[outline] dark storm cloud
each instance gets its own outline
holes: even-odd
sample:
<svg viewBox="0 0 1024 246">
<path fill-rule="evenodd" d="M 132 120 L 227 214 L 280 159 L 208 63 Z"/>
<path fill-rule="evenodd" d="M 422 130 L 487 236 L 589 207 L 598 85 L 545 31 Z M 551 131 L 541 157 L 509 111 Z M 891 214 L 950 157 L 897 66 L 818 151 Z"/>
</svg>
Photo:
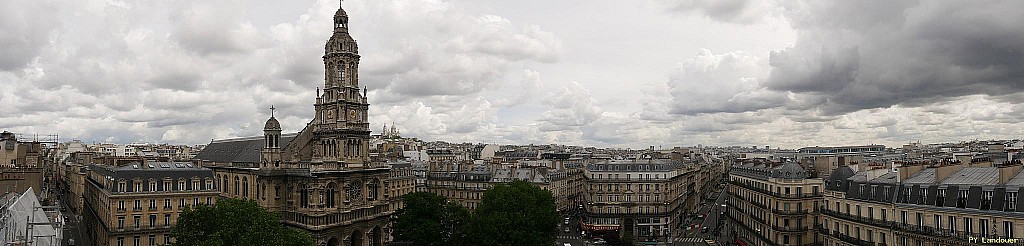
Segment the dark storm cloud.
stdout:
<svg viewBox="0 0 1024 246">
<path fill-rule="evenodd" d="M 786 109 L 818 114 L 812 117 L 792 116 L 812 121 L 829 120 L 828 116 L 841 115 L 863 109 L 882 108 L 894 105 L 918 106 L 951 101 L 966 95 L 981 95 L 1000 96 L 1024 91 L 1024 32 L 1020 27 L 1024 17 L 1018 11 L 1024 8 L 1024 1 L 985 1 L 968 3 L 953 1 L 706 1 L 667 1 L 660 1 L 668 10 L 698 13 L 721 22 L 742 24 L 775 13 L 785 18 L 799 34 L 794 46 L 770 52 L 768 61 L 770 74 L 753 88 L 722 90 L 722 86 L 709 93 L 700 88 L 694 93 L 673 93 L 674 106 L 672 112 L 679 114 L 755 111 L 781 106 Z M 726 54 L 710 69 L 690 69 L 707 73 L 742 73 L 747 70 L 729 69 L 731 54 Z M 705 78 L 691 74 L 673 77 L 673 81 L 692 79 L 720 84 L 735 83 L 735 78 L 716 76 Z M 789 94 L 789 100 L 767 92 L 754 93 L 762 89 Z M 680 88 L 677 82 L 670 82 L 674 89 Z M 1006 97 L 1017 102 L 1024 102 L 1013 97 Z M 702 99 L 693 101 L 686 98 Z"/>
<path fill-rule="evenodd" d="M 979 94 L 988 95 L 1001 95 L 1024 91 L 1024 30 L 1019 26 L 1024 20 L 1018 9 L 1024 9 L 1024 2 L 1012 1 L 966 4 L 962 2 L 932 1 L 841 1 L 833 3 L 812 2 L 806 10 L 805 15 L 793 14 L 789 16 L 801 33 L 798 43 L 790 48 L 772 53 L 770 58 L 771 74 L 765 86 L 773 90 L 821 95 L 828 99 L 821 107 L 823 114 L 838 115 L 858 110 L 905 104 L 917 105 L 949 101 L 959 96 Z"/>
</svg>

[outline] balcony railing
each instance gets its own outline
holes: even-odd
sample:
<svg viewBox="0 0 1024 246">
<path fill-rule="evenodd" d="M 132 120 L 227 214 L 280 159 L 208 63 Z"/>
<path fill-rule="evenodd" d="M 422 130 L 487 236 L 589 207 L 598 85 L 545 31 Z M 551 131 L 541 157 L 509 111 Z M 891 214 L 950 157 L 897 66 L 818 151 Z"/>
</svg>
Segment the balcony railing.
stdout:
<svg viewBox="0 0 1024 246">
<path fill-rule="evenodd" d="M 893 221 L 889 221 L 852 215 L 847 213 L 842 213 L 826 209 L 819 209 L 819 213 L 829 216 L 846 220 L 890 229 L 898 233 L 931 241 L 942 242 L 942 244 L 965 245 L 969 237 L 974 237 L 979 238 L 983 235 L 976 233 L 969 233 L 931 227 L 925 226 L 904 224 Z"/>
<path fill-rule="evenodd" d="M 832 236 L 842 241 L 853 245 L 864 246 L 874 246 L 875 244 L 869 241 L 864 240 L 842 234 L 837 231 L 832 231 Z"/>
<path fill-rule="evenodd" d="M 772 226 L 773 230 L 783 232 L 802 232 L 806 231 L 810 229 L 808 226 Z"/>
<path fill-rule="evenodd" d="M 784 215 L 801 215 L 810 214 L 811 212 L 812 211 L 800 210 L 784 210 L 774 209 L 771 211 L 775 214 Z"/>
<path fill-rule="evenodd" d="M 947 229 L 943 229 L 925 226 L 893 223 L 893 229 L 897 232 L 903 233 L 907 235 L 922 238 L 926 238 L 932 241 L 939 241 L 944 243 L 942 244 L 962 244 L 967 241 L 969 237 L 981 238 L 983 235 L 976 233 L 970 233 L 955 231 L 951 231 Z"/>
<path fill-rule="evenodd" d="M 834 217 L 846 220 L 851 221 L 862 223 L 884 228 L 892 228 L 896 223 L 893 221 L 888 221 L 879 219 L 857 216 L 846 213 L 842 213 L 834 211 L 827 209 L 819 209 L 820 213 L 825 215 Z"/>
<path fill-rule="evenodd" d="M 728 213 L 727 214 L 727 218 L 731 219 L 735 225 L 740 225 L 737 227 L 743 229 L 748 232 L 747 235 L 754 235 L 755 238 L 764 242 L 766 242 L 771 243 L 772 241 L 762 235 L 757 231 L 745 224 L 742 221 Z"/>
<path fill-rule="evenodd" d="M 753 200 L 754 199 L 748 199 L 748 202 L 753 205 L 760 208 L 765 209 L 769 209 L 767 206 L 767 205 L 762 204 Z"/>
<path fill-rule="evenodd" d="M 804 193 L 798 193 L 788 194 L 777 192 L 772 191 L 765 189 L 742 183 L 737 181 L 730 181 L 729 183 L 748 189 L 752 190 L 771 196 L 778 198 L 795 199 L 820 197 L 824 194 L 818 190 L 818 192 Z"/>
</svg>

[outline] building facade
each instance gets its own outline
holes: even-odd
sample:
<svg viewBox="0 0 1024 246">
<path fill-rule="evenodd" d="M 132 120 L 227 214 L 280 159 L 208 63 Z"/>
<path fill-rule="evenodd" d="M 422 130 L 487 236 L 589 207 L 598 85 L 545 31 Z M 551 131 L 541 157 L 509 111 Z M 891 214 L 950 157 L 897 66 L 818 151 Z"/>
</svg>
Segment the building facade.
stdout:
<svg viewBox="0 0 1024 246">
<path fill-rule="evenodd" d="M 816 240 L 814 226 L 820 221 L 815 209 L 820 204 L 824 187 L 821 179 L 809 178 L 808 172 L 798 164 L 793 162 L 783 163 L 764 162 L 760 163 L 746 163 L 733 167 L 729 174 L 728 199 L 726 213 L 733 230 L 731 234 L 736 242 L 746 245 L 812 245 L 820 242 Z"/>
<path fill-rule="evenodd" d="M 600 160 L 587 165 L 583 175 L 586 180 L 586 190 L 585 219 L 580 225 L 589 235 L 600 236 L 620 237 L 624 235 L 632 235 L 641 241 L 666 241 L 671 233 L 681 221 L 682 214 L 688 211 L 685 204 L 689 201 L 699 200 L 697 193 L 700 189 L 696 183 L 696 174 L 700 169 L 700 165 L 695 161 L 690 161 L 663 159 L 635 159 L 631 160 Z"/>
<path fill-rule="evenodd" d="M 325 78 L 322 94 L 318 91 L 314 104 L 315 117 L 296 134 L 282 134 L 282 127 L 273 114 L 265 125 L 263 137 L 242 138 L 213 141 L 195 157 L 199 163 L 214 170 L 222 197 L 256 200 L 264 208 L 282 215 L 283 224 L 305 230 L 312 235 L 317 245 L 383 245 L 388 237 L 389 217 L 393 212 L 387 181 L 392 174 L 388 163 L 371 161 L 369 154 L 370 129 L 367 120 L 368 105 L 364 88 L 360 92 L 358 70 L 359 60 L 358 45 L 348 32 L 348 14 L 340 7 L 334 16 L 333 34 L 326 43 L 324 56 Z"/>
<path fill-rule="evenodd" d="M 840 167 L 827 180 L 824 207 L 822 207 L 823 222 L 818 229 L 827 245 L 1017 245 L 1024 242 L 1020 239 L 1024 232 L 1024 202 L 1017 198 L 1024 190 L 1024 173 L 1020 162 L 1007 162 L 995 163 L 986 159 L 975 159 L 969 162 L 949 159 L 935 162 L 899 162 L 894 169 L 890 167 L 855 171 L 853 167 Z"/>
<path fill-rule="evenodd" d="M 129 245 L 165 245 L 173 242 L 170 232 L 185 207 L 216 203 L 219 193 L 215 187 L 215 180 L 212 170 L 195 166 L 187 162 L 150 162 L 118 167 L 102 165 L 90 165 L 84 193 L 84 210 L 82 222 L 87 234 L 96 245 L 124 246 Z"/>
</svg>

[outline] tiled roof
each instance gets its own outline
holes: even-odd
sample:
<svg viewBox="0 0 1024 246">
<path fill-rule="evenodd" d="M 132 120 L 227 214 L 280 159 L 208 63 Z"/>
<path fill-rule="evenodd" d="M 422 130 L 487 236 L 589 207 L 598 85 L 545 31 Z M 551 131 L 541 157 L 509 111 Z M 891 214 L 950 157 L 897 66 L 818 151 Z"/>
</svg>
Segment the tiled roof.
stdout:
<svg viewBox="0 0 1024 246">
<path fill-rule="evenodd" d="M 262 136 L 254 137 L 218 140 L 212 142 L 208 145 L 199 153 L 194 157 L 197 159 L 211 162 L 228 163 L 258 163 L 260 159 L 261 151 L 264 145 L 264 140 Z M 282 145 L 279 147 L 283 148 L 287 147 L 297 134 L 296 132 L 291 134 L 282 134 L 281 139 Z"/>
</svg>

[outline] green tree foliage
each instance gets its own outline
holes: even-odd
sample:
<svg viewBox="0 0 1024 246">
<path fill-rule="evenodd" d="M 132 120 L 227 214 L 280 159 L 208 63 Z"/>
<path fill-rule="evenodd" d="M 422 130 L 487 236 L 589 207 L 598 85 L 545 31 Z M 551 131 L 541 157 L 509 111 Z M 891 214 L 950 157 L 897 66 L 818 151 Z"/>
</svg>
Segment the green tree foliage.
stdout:
<svg viewBox="0 0 1024 246">
<path fill-rule="evenodd" d="M 470 212 L 465 208 L 454 202 L 448 202 L 445 198 L 429 192 L 415 192 L 403 196 L 404 207 L 397 212 L 397 219 L 393 222 L 394 228 L 392 235 L 396 241 L 412 242 L 416 245 L 434 246 L 449 245 L 459 245 L 463 243 L 466 225 L 470 217 Z"/>
<path fill-rule="evenodd" d="M 309 246 L 314 244 L 310 235 L 304 231 L 285 227 L 279 220 L 278 216 L 258 206 L 255 201 L 248 201 L 236 199 L 222 199 L 212 206 L 203 205 L 187 208 L 183 211 L 171 233 L 176 241 L 173 245 L 180 246 L 207 245 L 218 246 L 227 245 L 250 246 L 278 245 L 295 246 Z"/>
<path fill-rule="evenodd" d="M 550 191 L 543 190 L 528 182 L 522 181 L 515 181 L 509 184 L 498 184 L 485 192 L 480 205 L 474 210 L 469 229 L 469 239 L 475 245 L 493 246 L 506 245 L 553 245 L 556 239 L 559 220 L 559 216 L 556 210 L 553 196 Z"/>
</svg>

